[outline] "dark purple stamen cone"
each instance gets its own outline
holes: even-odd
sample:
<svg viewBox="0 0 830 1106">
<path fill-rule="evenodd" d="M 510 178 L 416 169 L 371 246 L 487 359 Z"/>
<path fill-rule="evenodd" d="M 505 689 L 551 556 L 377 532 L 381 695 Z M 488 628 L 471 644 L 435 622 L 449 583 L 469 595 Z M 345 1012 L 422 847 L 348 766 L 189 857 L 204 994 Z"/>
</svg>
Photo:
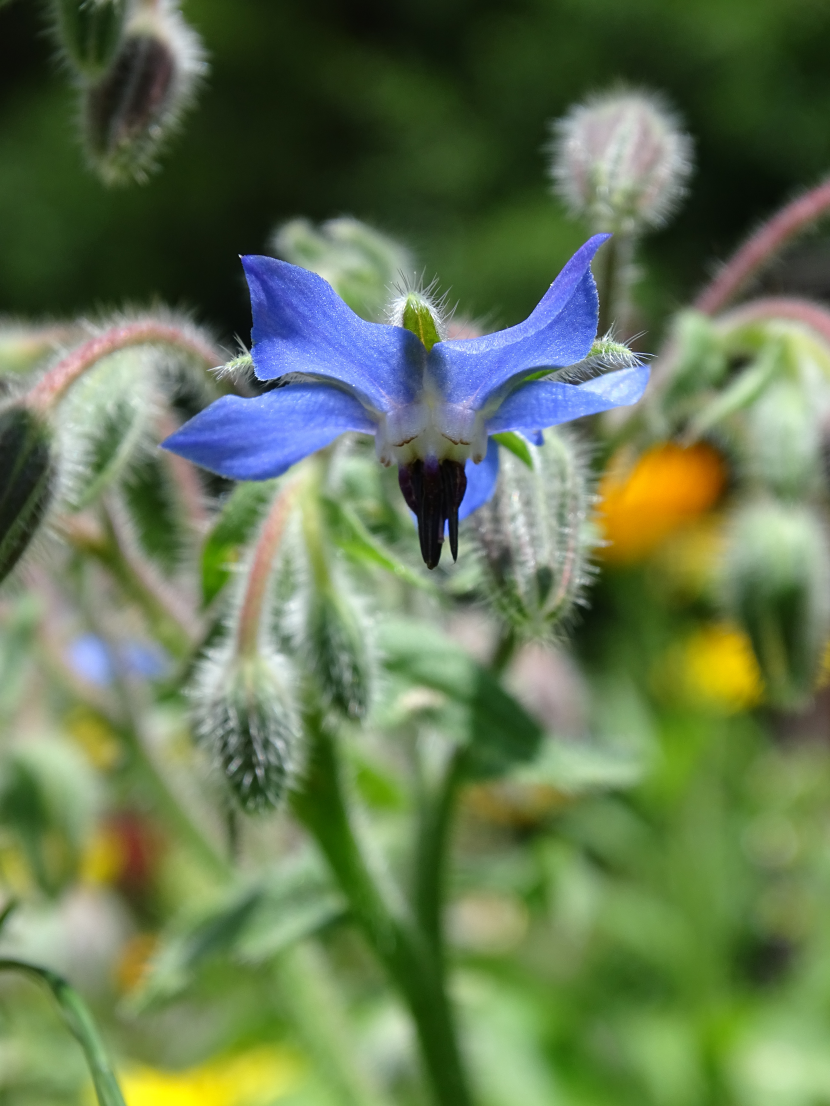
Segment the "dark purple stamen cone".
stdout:
<svg viewBox="0 0 830 1106">
<path fill-rule="evenodd" d="M 422 556 L 429 569 L 435 568 L 440 560 L 445 528 L 448 522 L 452 556 L 456 561 L 458 550 L 458 511 L 466 489 L 467 480 L 464 465 L 455 461 L 429 459 L 425 462 L 418 460 L 399 468 L 399 483 L 406 502 L 417 517 Z"/>
</svg>

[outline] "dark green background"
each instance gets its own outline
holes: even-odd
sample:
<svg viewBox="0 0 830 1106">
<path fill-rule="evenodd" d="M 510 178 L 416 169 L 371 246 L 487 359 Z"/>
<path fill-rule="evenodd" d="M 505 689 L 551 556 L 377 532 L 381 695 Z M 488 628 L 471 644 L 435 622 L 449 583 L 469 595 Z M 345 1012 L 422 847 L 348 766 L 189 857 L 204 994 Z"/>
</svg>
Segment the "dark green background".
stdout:
<svg viewBox="0 0 830 1106">
<path fill-rule="evenodd" d="M 817 0 L 440 0 L 353 2 L 342 0 L 189 0 L 185 13 L 203 36 L 212 57 L 212 73 L 197 109 L 165 160 L 164 171 L 147 186 L 108 192 L 86 171 L 76 140 L 74 95 L 53 59 L 40 0 L 17 0 L 0 11 L 0 313 L 62 313 L 159 298 L 193 308 L 224 335 L 247 331 L 248 321 L 236 254 L 261 250 L 274 223 L 300 213 L 318 220 L 350 212 L 412 243 L 429 277 L 435 272 L 465 310 L 508 323 L 527 313 L 584 231 L 565 220 L 546 189 L 543 152 L 547 122 L 584 94 L 621 80 L 666 91 L 696 137 L 698 166 L 692 198 L 676 223 L 646 246 L 655 272 L 643 295 L 654 328 L 659 312 L 695 289 L 712 260 L 730 249 L 746 229 L 804 184 L 814 182 L 830 168 L 830 6 Z"/>
</svg>

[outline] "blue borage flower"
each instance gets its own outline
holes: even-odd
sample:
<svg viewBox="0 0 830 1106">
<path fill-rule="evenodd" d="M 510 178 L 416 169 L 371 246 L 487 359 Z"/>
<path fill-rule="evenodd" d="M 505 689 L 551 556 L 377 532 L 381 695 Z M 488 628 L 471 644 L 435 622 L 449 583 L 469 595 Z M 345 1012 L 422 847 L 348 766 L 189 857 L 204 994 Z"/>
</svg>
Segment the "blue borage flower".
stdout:
<svg viewBox="0 0 830 1106">
<path fill-rule="evenodd" d="M 422 555 L 430 569 L 438 564 L 446 529 L 456 558 L 458 522 L 484 504 L 494 492 L 498 473 L 498 447 L 490 435 L 515 431 L 538 443 L 542 429 L 639 400 L 648 381 L 648 367 L 638 365 L 591 379 L 577 386 L 528 376 L 577 364 L 589 354 L 597 328 L 598 296 L 589 265 L 608 235 L 595 235 L 571 258 L 530 316 L 518 325 L 480 338 L 438 341 L 430 347 L 405 327 L 367 322 L 354 314 L 321 276 L 271 257 L 242 257 L 253 305 L 252 353 L 256 376 L 263 381 L 285 380 L 285 384 L 255 398 L 221 397 L 165 441 L 164 447 L 218 474 L 237 480 L 263 480 L 276 476 L 347 431 L 375 435 L 378 459 L 385 465 L 397 464 L 402 494 L 417 517 Z"/>
</svg>

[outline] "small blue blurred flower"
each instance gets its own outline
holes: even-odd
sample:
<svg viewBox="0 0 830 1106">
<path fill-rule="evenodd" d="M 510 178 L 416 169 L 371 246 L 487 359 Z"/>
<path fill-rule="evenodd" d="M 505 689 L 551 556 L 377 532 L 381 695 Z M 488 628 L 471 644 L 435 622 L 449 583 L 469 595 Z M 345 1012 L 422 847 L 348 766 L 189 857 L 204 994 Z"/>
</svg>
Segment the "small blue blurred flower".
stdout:
<svg viewBox="0 0 830 1106">
<path fill-rule="evenodd" d="M 378 459 L 385 465 L 397 464 L 402 493 L 418 519 L 422 554 L 429 568 L 437 566 L 447 525 L 454 558 L 457 554 L 457 521 L 477 509 L 493 495 L 498 473 L 498 450 L 490 435 L 510 431 L 538 440 L 542 429 L 639 400 L 648 381 L 648 368 L 638 365 L 575 384 L 527 379 L 530 374 L 567 367 L 587 358 L 596 334 L 599 301 L 590 268 L 591 259 L 608 235 L 595 235 L 571 258 L 530 316 L 518 325 L 480 338 L 437 341 L 430 349 L 412 332 L 399 326 L 370 323 L 354 314 L 321 276 L 270 257 L 250 256 L 242 258 L 251 294 L 253 357 L 257 377 L 264 382 L 287 378 L 286 384 L 255 398 L 223 396 L 165 441 L 164 447 L 216 473 L 238 480 L 261 480 L 278 476 L 295 463 L 348 431 L 375 435 Z"/>
<path fill-rule="evenodd" d="M 102 638 L 93 633 L 86 633 L 76 637 L 69 642 L 65 652 L 66 661 L 76 674 L 88 682 L 103 687 L 112 683 L 117 671 L 147 679 L 158 679 L 164 676 L 169 668 L 169 658 L 159 646 L 132 640 L 120 643 L 112 649 Z"/>
</svg>

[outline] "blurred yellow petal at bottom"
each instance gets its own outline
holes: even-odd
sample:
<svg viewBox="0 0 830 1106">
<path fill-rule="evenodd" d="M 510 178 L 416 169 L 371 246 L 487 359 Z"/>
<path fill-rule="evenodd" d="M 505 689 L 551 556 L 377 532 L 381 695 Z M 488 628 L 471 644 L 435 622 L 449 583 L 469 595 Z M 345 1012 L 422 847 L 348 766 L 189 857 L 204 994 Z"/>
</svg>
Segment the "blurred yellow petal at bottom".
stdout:
<svg viewBox="0 0 830 1106">
<path fill-rule="evenodd" d="M 725 487 L 728 475 L 724 458 L 706 442 L 685 448 L 669 442 L 653 446 L 633 462 L 628 453 L 620 452 L 613 457 L 600 482 L 598 492 L 600 501 L 597 512 L 599 525 L 608 544 L 600 553 L 605 560 L 621 563 L 636 561 L 646 556 L 674 531 L 708 511 L 718 500 Z"/>
<path fill-rule="evenodd" d="M 180 1072 L 168 1072 L 142 1067 L 130 1069 L 118 1076 L 127 1106 L 268 1106 L 295 1089 L 304 1077 L 304 1065 L 296 1053 L 286 1048 L 258 1048 L 230 1057 L 214 1061 Z"/>
<path fill-rule="evenodd" d="M 657 681 L 664 692 L 693 704 L 728 714 L 751 709 L 763 700 L 764 689 L 760 670 L 747 634 L 727 623 L 713 623 L 701 627 L 671 649 L 659 669 Z"/>
</svg>

